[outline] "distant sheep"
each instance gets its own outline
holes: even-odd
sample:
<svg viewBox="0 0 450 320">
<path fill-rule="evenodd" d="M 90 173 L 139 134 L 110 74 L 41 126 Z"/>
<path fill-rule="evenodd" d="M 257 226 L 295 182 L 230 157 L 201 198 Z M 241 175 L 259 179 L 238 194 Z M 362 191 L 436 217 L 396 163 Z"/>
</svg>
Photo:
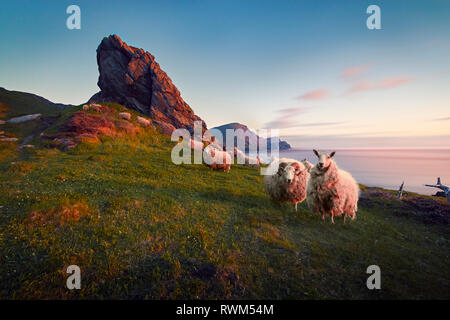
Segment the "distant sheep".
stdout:
<svg viewBox="0 0 450 320">
<path fill-rule="evenodd" d="M 217 150 L 224 151 L 225 151 L 224 149 L 214 136 L 211 136 L 209 140 L 204 140 L 205 144 L 212 147 Z"/>
<path fill-rule="evenodd" d="M 137 115 L 136 120 L 141 126 L 146 127 L 150 126 L 151 122 L 149 120 L 139 116 L 138 117 Z"/>
<path fill-rule="evenodd" d="M 230 154 L 224 151 L 217 150 L 213 147 L 212 146 L 208 146 L 204 148 L 204 153 L 203 151 L 204 156 L 205 164 L 211 168 L 213 170 L 217 170 L 221 169 L 225 172 L 229 172 L 230 170 L 232 159 Z"/>
<path fill-rule="evenodd" d="M 204 146 L 203 142 L 195 140 L 189 139 L 188 142 L 191 149 L 196 150 L 203 150 Z"/>
<path fill-rule="evenodd" d="M 245 160 L 244 161 L 243 165 L 246 166 L 253 168 L 259 169 L 262 162 L 260 158 L 257 156 L 254 158 L 248 156 L 243 152 L 236 147 L 234 149 L 234 156 L 243 158 Z"/>
<path fill-rule="evenodd" d="M 266 175 L 264 179 L 266 190 L 273 200 L 280 202 L 286 202 L 294 204 L 296 212 L 297 210 L 297 204 L 305 200 L 306 196 L 306 188 L 309 177 L 308 171 L 303 163 L 293 159 L 282 158 L 273 160 L 269 166 L 268 170 L 274 174 L 270 175 Z"/>
<path fill-rule="evenodd" d="M 129 120 L 131 119 L 131 114 L 128 112 L 120 112 L 118 115 L 118 116 L 120 119 Z"/>
<path fill-rule="evenodd" d="M 359 187 L 355 180 L 350 173 L 340 169 L 332 158 L 336 152 L 329 153 L 314 151 L 319 160 L 317 164 L 311 169 L 309 181 L 307 187 L 307 202 L 312 212 L 322 214 L 322 219 L 325 219 L 325 214 L 330 214 L 332 223 L 334 223 L 334 217 L 344 215 L 344 221 L 347 216 L 354 220 L 356 215 L 358 198 L 359 198 Z"/>
</svg>

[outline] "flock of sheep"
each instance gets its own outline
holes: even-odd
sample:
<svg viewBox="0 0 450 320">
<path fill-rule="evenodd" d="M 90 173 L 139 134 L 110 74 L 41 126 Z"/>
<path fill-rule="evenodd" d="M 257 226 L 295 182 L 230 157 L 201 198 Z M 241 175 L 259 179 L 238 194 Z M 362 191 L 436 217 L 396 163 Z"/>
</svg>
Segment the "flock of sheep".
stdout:
<svg viewBox="0 0 450 320">
<path fill-rule="evenodd" d="M 318 162 L 314 166 L 306 160 L 298 161 L 294 159 L 289 159 L 283 158 L 273 161 L 269 166 L 269 170 L 276 173 L 265 176 L 265 180 L 266 190 L 273 199 L 280 202 L 287 202 L 295 205 L 295 210 L 297 210 L 297 205 L 306 199 L 309 207 L 313 212 L 321 214 L 324 221 L 327 214 L 331 216 L 332 223 L 334 223 L 334 217 L 343 216 L 344 222 L 347 216 L 354 220 L 356 215 L 358 198 L 359 198 L 359 187 L 357 183 L 350 173 L 339 168 L 333 158 L 335 152 L 329 153 L 315 151 L 314 152 L 318 158 Z"/>
<path fill-rule="evenodd" d="M 305 159 L 301 161 L 286 158 L 274 159 L 269 165 L 264 180 L 267 192 L 272 199 L 278 202 L 293 203 L 297 212 L 297 205 L 306 199 L 308 205 L 312 212 L 321 214 L 324 221 L 326 215 L 330 215 L 332 224 L 334 221 L 334 217 L 343 216 L 344 224 L 346 217 L 354 219 L 356 215 L 359 192 L 359 186 L 349 172 L 339 169 L 333 158 L 335 152 L 329 153 L 313 150 L 318 159 L 317 165 L 313 165 Z M 191 148 L 203 148 L 205 164 L 213 169 L 229 172 L 233 156 L 242 157 L 240 162 L 247 166 L 259 168 L 262 161 L 257 157 L 252 159 L 235 147 L 233 152 L 226 152 L 213 137 L 204 148 L 201 142 L 196 146 L 195 141 L 191 140 Z"/>
</svg>

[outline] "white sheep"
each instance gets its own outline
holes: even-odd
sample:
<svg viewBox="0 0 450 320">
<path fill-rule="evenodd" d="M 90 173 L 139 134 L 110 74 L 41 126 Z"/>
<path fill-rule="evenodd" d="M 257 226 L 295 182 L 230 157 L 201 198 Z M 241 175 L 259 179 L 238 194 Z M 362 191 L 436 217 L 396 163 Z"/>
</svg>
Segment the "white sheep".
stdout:
<svg viewBox="0 0 450 320">
<path fill-rule="evenodd" d="M 273 160 L 269 166 L 268 172 L 273 174 L 266 175 L 264 179 L 266 190 L 273 200 L 280 202 L 287 202 L 295 205 L 295 211 L 297 211 L 297 204 L 305 200 L 306 196 L 306 188 L 309 177 L 308 171 L 303 163 L 293 159 L 281 158 L 282 159 Z"/>
<path fill-rule="evenodd" d="M 203 153 L 203 157 L 205 164 L 211 168 L 213 170 L 215 170 L 222 169 L 223 171 L 228 173 L 230 170 L 232 159 L 230 154 L 224 151 L 217 150 L 213 146 L 209 145 L 204 148 Z"/>
<path fill-rule="evenodd" d="M 236 147 L 234 149 L 234 157 L 235 155 L 238 159 L 238 163 L 239 162 L 239 158 L 243 159 L 243 165 L 246 166 L 253 168 L 259 169 L 262 162 L 262 160 L 257 156 L 254 158 L 248 156 L 243 152 Z"/>
<path fill-rule="evenodd" d="M 350 173 L 340 169 L 332 158 L 336 152 L 329 153 L 314 151 L 319 160 L 317 164 L 310 170 L 310 178 L 307 187 L 307 202 L 310 209 L 315 213 L 321 213 L 323 221 L 326 214 L 330 214 L 332 223 L 334 223 L 334 217 L 344 215 L 344 222 L 347 215 L 353 220 L 356 216 L 358 197 L 359 199 L 359 188 L 357 183 Z"/>
<path fill-rule="evenodd" d="M 151 124 L 150 120 L 144 118 L 139 116 L 138 117 L 137 115 L 136 120 L 141 126 L 147 127 L 151 125 Z"/>
<path fill-rule="evenodd" d="M 202 141 L 195 140 L 191 139 L 189 139 L 188 142 L 191 149 L 196 150 L 203 150 L 204 145 Z"/>
</svg>

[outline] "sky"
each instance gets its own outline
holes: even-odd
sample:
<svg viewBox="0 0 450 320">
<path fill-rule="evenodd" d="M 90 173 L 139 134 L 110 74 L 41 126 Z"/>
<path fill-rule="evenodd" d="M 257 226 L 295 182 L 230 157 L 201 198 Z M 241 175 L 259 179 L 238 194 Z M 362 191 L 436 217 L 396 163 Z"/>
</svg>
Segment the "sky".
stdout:
<svg viewBox="0 0 450 320">
<path fill-rule="evenodd" d="M 312 0 L 308 1 L 220 0 L 162 1 L 17 1 L 2 2 L 0 9 L 0 86 L 9 89 L 34 93 L 56 102 L 80 104 L 86 101 L 97 91 L 98 72 L 95 51 L 102 38 L 111 34 L 117 34 L 130 45 L 142 48 L 152 53 L 180 91 L 183 98 L 210 127 L 238 121 L 254 129 L 279 129 L 280 135 L 297 148 L 401 148 L 450 147 L 450 1 L 437 0 L 341 1 Z M 72 3 L 81 8 L 81 30 L 70 30 L 66 28 L 67 8 Z M 373 3 L 381 8 L 381 30 L 368 30 L 366 8 Z"/>
</svg>

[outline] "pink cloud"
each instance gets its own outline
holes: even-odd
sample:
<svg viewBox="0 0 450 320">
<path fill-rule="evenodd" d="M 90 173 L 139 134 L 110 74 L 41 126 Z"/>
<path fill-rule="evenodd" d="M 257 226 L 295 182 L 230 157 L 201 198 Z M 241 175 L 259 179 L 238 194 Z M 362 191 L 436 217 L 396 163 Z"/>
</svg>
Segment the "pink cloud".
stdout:
<svg viewBox="0 0 450 320">
<path fill-rule="evenodd" d="M 329 90 L 324 88 L 320 89 L 319 89 L 312 91 L 311 91 L 299 97 L 300 99 L 311 100 L 316 100 L 323 99 L 329 96 Z"/>
<path fill-rule="evenodd" d="M 393 77 L 384 78 L 374 82 L 364 81 L 360 81 L 354 84 L 348 91 L 350 93 L 360 92 L 364 91 L 373 90 L 377 90 L 390 89 L 398 87 L 412 81 L 412 78 L 407 76 L 399 76 Z"/>
<path fill-rule="evenodd" d="M 409 82 L 412 81 L 412 78 L 403 76 L 404 77 L 396 77 L 386 78 L 381 80 L 378 86 L 381 89 L 389 89 L 397 87 Z"/>
<path fill-rule="evenodd" d="M 360 81 L 352 86 L 349 90 L 349 92 L 353 93 L 356 92 L 365 91 L 373 89 L 373 85 L 371 84 L 367 81 Z"/>
<path fill-rule="evenodd" d="M 368 68 L 374 64 L 372 63 L 368 63 L 361 65 L 347 68 L 342 71 L 341 76 L 345 78 L 347 78 L 355 76 L 360 74 Z"/>
</svg>

